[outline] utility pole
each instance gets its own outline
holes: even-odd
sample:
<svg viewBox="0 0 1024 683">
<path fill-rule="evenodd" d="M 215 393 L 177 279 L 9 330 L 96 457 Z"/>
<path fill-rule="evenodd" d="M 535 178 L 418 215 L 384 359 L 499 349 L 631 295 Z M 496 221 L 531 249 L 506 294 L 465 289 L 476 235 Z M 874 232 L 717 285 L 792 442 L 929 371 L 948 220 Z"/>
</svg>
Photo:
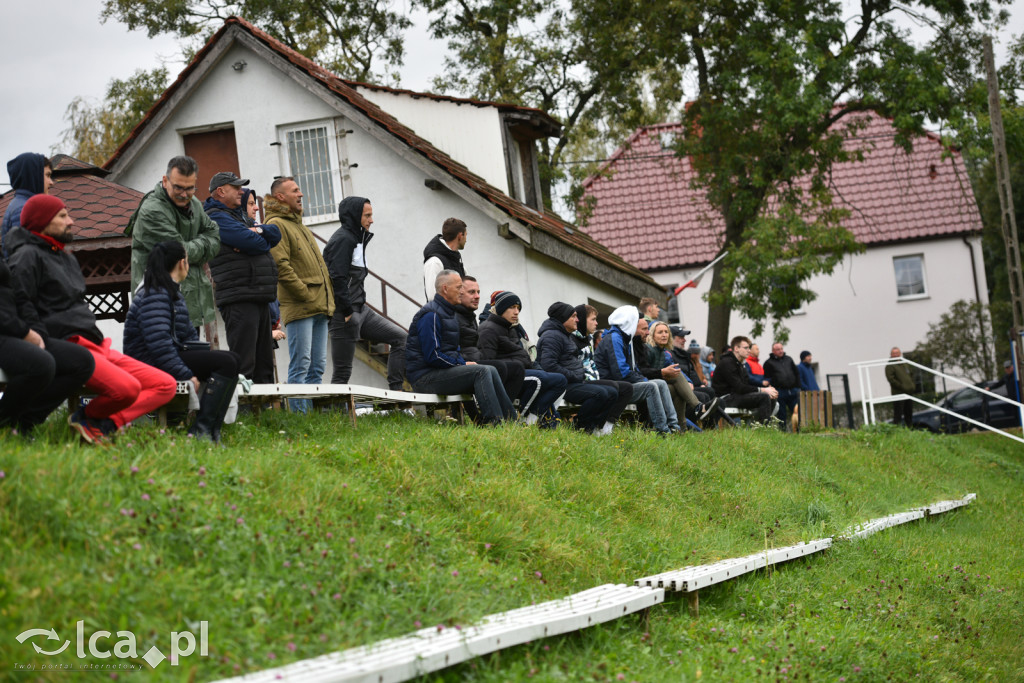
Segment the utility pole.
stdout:
<svg viewBox="0 0 1024 683">
<path fill-rule="evenodd" d="M 1013 315 L 1013 342 L 1017 352 L 1014 356 L 1018 359 L 1022 358 L 1021 333 L 1024 328 L 1024 278 L 1022 274 L 1019 243 L 1010 181 L 1003 123 L 1001 115 L 998 79 L 995 69 L 991 36 L 985 36 L 983 41 L 985 68 L 987 73 L 990 119 L 993 137 L 994 155 L 998 194 L 1000 203 L 1002 232 L 1006 249 L 1010 296 Z"/>
</svg>

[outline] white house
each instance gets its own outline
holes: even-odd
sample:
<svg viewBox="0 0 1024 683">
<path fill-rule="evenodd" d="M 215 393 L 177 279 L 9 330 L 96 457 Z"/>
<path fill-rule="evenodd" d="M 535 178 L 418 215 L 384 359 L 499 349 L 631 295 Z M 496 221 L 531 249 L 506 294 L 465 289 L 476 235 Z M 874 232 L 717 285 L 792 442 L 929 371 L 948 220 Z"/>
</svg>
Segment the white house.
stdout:
<svg viewBox="0 0 1024 683">
<path fill-rule="evenodd" d="M 801 350 L 812 351 L 819 383 L 825 389 L 826 375 L 849 373 L 854 401 L 860 397 L 856 371 L 849 363 L 888 357 L 892 345 L 909 351 L 925 338 L 928 328 L 959 299 L 988 302 L 980 234 L 981 220 L 959 152 L 944 147 L 936 135 L 917 137 L 909 154 L 894 144 L 894 130 L 887 119 L 870 113 L 868 126 L 846 144 L 866 150 L 865 160 L 834 165 L 832 177 L 834 201 L 852 212 L 843 223 L 867 249 L 864 253 L 847 257 L 831 276 L 815 276 L 808 285 L 819 296 L 785 322 L 792 332 L 786 350 L 798 363 Z M 670 293 L 719 255 L 724 239 L 724 223 L 691 182 L 695 176 L 688 159 L 675 156 L 673 142 L 682 129 L 678 123 L 639 128 L 612 157 L 601 173 L 585 181 L 586 195 L 597 202 L 585 229 L 590 235 L 654 277 L 668 293 L 671 315 L 692 331 L 691 339 L 706 340 L 708 307 L 703 298 L 710 286 L 710 274 L 675 298 Z M 735 312 L 730 322 L 729 336 L 750 333 L 752 324 Z M 881 369 L 871 376 L 876 395 L 889 393 Z M 764 361 L 773 342 L 770 329 L 758 339 Z"/>
<path fill-rule="evenodd" d="M 366 261 L 373 275 L 366 284 L 370 304 L 406 328 L 423 300 L 422 250 L 448 216 L 460 217 L 468 224 L 468 243 L 463 255 L 468 273 L 476 276 L 485 295 L 497 289 L 513 290 L 524 300 L 523 322 L 534 335 L 552 301 L 589 302 L 605 310 L 661 291 L 651 278 L 579 230 L 542 210 L 534 140 L 557 133 L 560 125 L 540 110 L 386 88 L 341 80 L 242 19 L 233 17 L 215 34 L 156 103 L 107 164 L 117 182 L 145 192 L 159 181 L 170 158 L 185 153 L 198 159 L 201 199 L 211 174 L 230 169 L 251 180 L 260 195 L 266 192 L 275 176 L 294 175 L 304 194 L 305 222 L 324 242 L 338 226 L 337 205 L 344 196 L 366 196 L 374 203 L 374 237 Z M 383 378 L 358 363 L 352 381 L 383 386 Z M 288 360 L 283 350 L 277 355 L 280 370 Z"/>
</svg>

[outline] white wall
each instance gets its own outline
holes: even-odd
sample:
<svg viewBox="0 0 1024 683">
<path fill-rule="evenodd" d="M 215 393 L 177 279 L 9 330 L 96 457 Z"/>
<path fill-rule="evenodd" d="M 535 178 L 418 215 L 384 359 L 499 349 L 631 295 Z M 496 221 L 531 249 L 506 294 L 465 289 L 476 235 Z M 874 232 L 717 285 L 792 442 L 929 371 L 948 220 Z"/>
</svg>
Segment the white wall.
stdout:
<svg viewBox="0 0 1024 683">
<path fill-rule="evenodd" d="M 790 328 L 790 340 L 784 350 L 798 363 L 801 350 L 810 350 L 816 362 L 819 385 L 824 389 L 826 374 L 849 374 L 852 399 L 858 401 L 861 395 L 856 368 L 849 366 L 851 362 L 887 358 L 891 347 L 898 346 L 908 352 L 924 339 L 929 327 L 959 299 L 975 299 L 970 252 L 960 237 L 939 240 L 870 248 L 866 253 L 848 257 L 829 277 L 815 276 L 809 286 L 819 297 L 804 307 L 804 314 L 794 316 L 784 323 Z M 708 307 L 702 296 L 710 289 L 711 277 L 709 272 L 697 287 L 684 290 L 678 298 L 682 322 L 692 333 L 689 338 L 704 344 L 706 340 Z M 924 254 L 927 298 L 899 301 L 897 297 L 893 257 Z M 979 237 L 969 239 L 974 254 L 982 303 L 987 303 L 987 290 Z M 698 269 L 651 273 L 663 285 L 682 284 L 695 275 Z M 751 323 L 734 312 L 730 322 L 729 336 L 750 335 Z M 870 375 L 875 396 L 890 393 L 880 367 Z M 770 326 L 754 341 L 760 345 L 762 362 L 768 357 L 773 340 Z M 834 402 L 842 402 L 843 396 L 834 396 Z"/>
<path fill-rule="evenodd" d="M 446 101 L 441 101 L 361 87 L 358 92 L 412 129 L 419 135 L 501 191 L 508 194 L 508 182 L 502 138 L 500 112 L 496 107 L 483 107 Z"/>
<path fill-rule="evenodd" d="M 373 239 L 367 250 L 367 266 L 417 301 L 414 305 L 389 291 L 388 314 L 406 328 L 425 298 L 422 273 L 422 249 L 441 229 L 442 222 L 451 215 L 463 219 L 468 225 L 468 243 L 462 255 L 468 273 L 477 276 L 485 296 L 495 289 L 512 289 L 525 300 L 524 323 L 533 338 L 551 303 L 558 299 L 577 305 L 593 297 L 617 306 L 628 302 L 618 291 L 553 260 L 528 251 L 519 240 L 506 240 L 497 234 L 498 221 L 446 189 L 432 190 L 424 186 L 425 174 L 392 150 L 245 48 L 235 46 L 226 54 L 129 167 L 114 180 L 141 190 L 150 189 L 160 178 L 170 157 L 183 153 L 182 132 L 223 123 L 234 124 L 241 172 L 261 194 L 268 190 L 272 178 L 289 171 L 275 146 L 278 126 L 329 118 L 336 120 L 339 130 L 354 130 L 342 141 L 343 154 L 358 167 L 349 169 L 343 190 L 350 196 L 369 197 L 374 209 Z M 385 379 L 358 364 L 351 380 L 384 387 Z M 366 284 L 369 303 L 381 307 L 380 282 L 369 277 Z M 314 232 L 327 240 L 339 224 L 335 221 L 312 225 Z M 277 355 L 279 376 L 286 377 L 287 344 L 282 343 Z M 235 72 L 230 66 L 241 58 L 249 64 L 243 72 Z M 493 136 L 500 148 L 500 129 L 495 121 Z M 449 134 L 460 133 L 459 125 L 450 125 Z M 325 380 L 331 379 L 329 360 Z M 422 127 L 402 121 L 416 130 Z"/>
</svg>

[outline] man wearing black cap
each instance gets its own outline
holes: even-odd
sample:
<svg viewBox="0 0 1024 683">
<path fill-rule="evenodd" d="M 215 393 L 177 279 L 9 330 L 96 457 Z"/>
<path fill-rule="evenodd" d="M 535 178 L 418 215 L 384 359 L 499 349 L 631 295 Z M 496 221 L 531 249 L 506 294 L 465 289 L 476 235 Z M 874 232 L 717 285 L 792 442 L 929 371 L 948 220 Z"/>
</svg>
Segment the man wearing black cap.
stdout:
<svg viewBox="0 0 1024 683">
<path fill-rule="evenodd" d="M 210 181 L 210 196 L 203 205 L 205 212 L 218 225 L 221 244 L 220 253 L 209 263 L 215 286 L 215 300 L 225 324 L 229 349 L 240 356 L 239 373 L 257 383 L 274 383 L 272 323 L 268 305 L 277 298 L 277 267 L 270 251 L 281 239 L 280 229 L 273 224 L 249 226 L 241 202 L 244 187 L 250 182 L 230 172 L 217 172 Z"/>
<path fill-rule="evenodd" d="M 195 197 L 199 165 L 189 156 L 176 156 L 169 161 L 166 174 L 153 190 L 145 195 L 126 227 L 125 234 L 132 238 L 131 287 L 133 292 L 142 280 L 150 252 L 155 244 L 170 240 L 182 242 L 186 249 L 190 271 L 180 286 L 189 310 L 191 324 L 196 327 L 216 321 L 212 284 L 201 266 L 216 257 L 220 248 L 219 229 L 203 210 L 201 202 Z"/>
</svg>

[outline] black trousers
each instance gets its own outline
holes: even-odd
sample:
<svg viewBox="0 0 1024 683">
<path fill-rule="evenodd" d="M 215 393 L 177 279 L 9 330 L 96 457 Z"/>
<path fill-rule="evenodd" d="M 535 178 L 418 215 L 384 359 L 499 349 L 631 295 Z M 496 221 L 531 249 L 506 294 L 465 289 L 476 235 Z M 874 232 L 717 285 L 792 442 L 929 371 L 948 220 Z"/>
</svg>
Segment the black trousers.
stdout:
<svg viewBox="0 0 1024 683">
<path fill-rule="evenodd" d="M 725 402 L 727 406 L 753 410 L 755 412 L 754 419 L 759 422 L 765 422 L 771 416 L 773 408 L 773 401 L 768 394 L 760 392 L 755 393 L 741 394 L 731 394 L 726 398 Z"/>
<path fill-rule="evenodd" d="M 180 355 L 182 359 L 200 381 L 207 381 L 212 374 L 217 374 L 236 379 L 240 371 L 240 362 L 238 354 L 232 351 L 210 350 L 200 350 L 198 351 L 181 351 Z"/>
<path fill-rule="evenodd" d="M 525 369 L 522 363 L 517 361 L 493 359 L 491 360 L 483 360 L 477 361 L 479 364 L 492 366 L 496 368 L 507 395 L 511 398 L 518 397 L 522 391 L 525 378 Z"/>
<path fill-rule="evenodd" d="M 256 383 L 274 383 L 272 324 L 268 303 L 238 302 L 219 307 L 225 323 L 228 348 L 239 356 L 239 373 Z"/>
<path fill-rule="evenodd" d="M 901 423 L 908 428 L 912 427 L 913 401 L 908 400 L 897 401 L 893 403 L 893 424 L 899 426 Z"/>
<path fill-rule="evenodd" d="M 613 380 L 601 379 L 603 380 L 594 380 L 587 382 L 590 384 L 609 387 L 617 391 L 617 396 L 616 400 L 610 407 L 607 413 L 604 417 L 604 421 L 615 423 L 631 400 L 634 388 L 630 382 Z"/>
<path fill-rule="evenodd" d="M 82 386 L 92 375 L 95 365 L 92 355 L 88 350 L 78 345 L 55 339 L 47 339 L 45 349 L 20 339 L 0 335 L 0 367 L 8 378 L 8 383 L 0 400 L 0 425 L 27 430 L 43 422 L 54 409 Z"/>
</svg>

